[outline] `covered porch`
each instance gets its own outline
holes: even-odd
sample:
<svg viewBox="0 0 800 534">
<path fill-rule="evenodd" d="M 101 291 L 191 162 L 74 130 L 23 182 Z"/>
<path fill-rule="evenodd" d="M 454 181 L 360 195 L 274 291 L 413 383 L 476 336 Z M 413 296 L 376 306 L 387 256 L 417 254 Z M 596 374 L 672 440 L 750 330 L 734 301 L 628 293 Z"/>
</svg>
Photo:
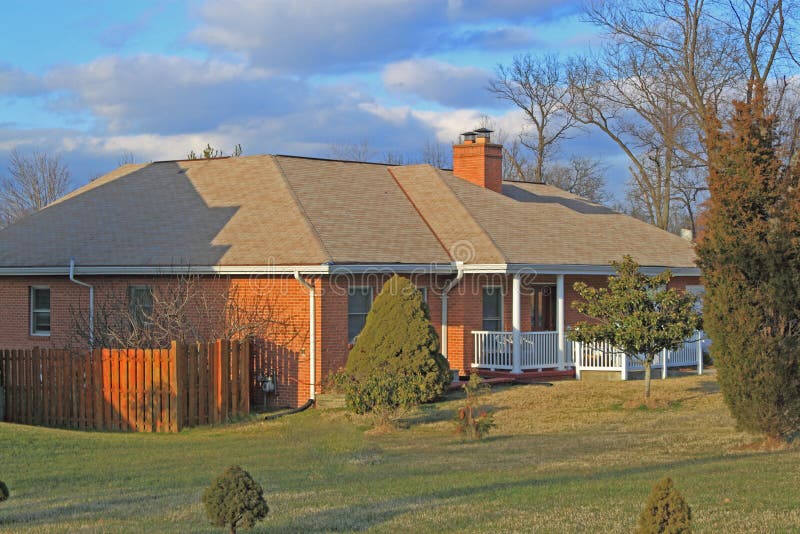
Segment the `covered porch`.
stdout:
<svg viewBox="0 0 800 534">
<path fill-rule="evenodd" d="M 552 295 L 549 285 L 545 286 L 548 290 L 546 301 L 540 296 L 538 303 L 534 300 L 530 325 L 539 329 L 528 331 L 523 331 L 523 285 L 522 274 L 518 273 L 513 276 L 511 287 L 511 330 L 472 330 L 474 352 L 471 367 L 475 369 L 490 371 L 503 371 L 515 374 L 521 374 L 527 371 L 562 370 L 573 367 L 570 348 L 565 337 L 565 318 L 564 275 L 556 275 Z M 501 320 L 493 324 L 485 318 L 491 317 L 491 309 L 487 312 L 487 304 L 484 299 L 484 326 L 491 325 L 502 326 Z M 502 312 L 498 312 L 497 316 L 503 316 Z"/>
</svg>

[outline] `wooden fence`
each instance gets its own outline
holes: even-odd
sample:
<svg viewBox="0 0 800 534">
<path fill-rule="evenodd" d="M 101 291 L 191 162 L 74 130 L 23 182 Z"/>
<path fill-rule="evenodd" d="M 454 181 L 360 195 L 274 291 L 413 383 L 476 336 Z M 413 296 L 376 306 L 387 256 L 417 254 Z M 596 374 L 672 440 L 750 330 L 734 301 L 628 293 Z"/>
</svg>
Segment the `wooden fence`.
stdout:
<svg viewBox="0 0 800 534">
<path fill-rule="evenodd" d="M 249 413 L 250 400 L 249 385 L 249 343 L 220 340 L 212 343 L 184 345 L 173 342 L 170 349 L 97 349 L 89 353 L 77 354 L 62 350 L 33 349 L 29 350 L 0 350 L 0 382 L 5 392 L 5 421 L 27 424 L 89 430 L 114 430 L 148 432 L 176 432 L 185 427 L 225 422 L 230 418 Z"/>
</svg>

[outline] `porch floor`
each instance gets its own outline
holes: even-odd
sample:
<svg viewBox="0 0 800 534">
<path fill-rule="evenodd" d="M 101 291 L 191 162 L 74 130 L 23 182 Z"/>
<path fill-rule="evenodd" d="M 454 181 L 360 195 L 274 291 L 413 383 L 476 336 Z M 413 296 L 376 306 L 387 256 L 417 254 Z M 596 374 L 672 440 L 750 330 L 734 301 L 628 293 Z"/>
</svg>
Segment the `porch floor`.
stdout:
<svg viewBox="0 0 800 534">
<path fill-rule="evenodd" d="M 508 371 L 492 371 L 480 369 L 472 371 L 482 377 L 487 384 L 510 384 L 514 383 L 531 384 L 571 379 L 575 379 L 575 373 L 574 369 L 559 370 L 554 369 L 550 369 L 539 371 L 524 371 L 523 373 L 515 374 Z M 459 389 L 467 382 L 463 379 L 459 381 L 451 383 L 449 389 L 454 390 Z"/>
</svg>

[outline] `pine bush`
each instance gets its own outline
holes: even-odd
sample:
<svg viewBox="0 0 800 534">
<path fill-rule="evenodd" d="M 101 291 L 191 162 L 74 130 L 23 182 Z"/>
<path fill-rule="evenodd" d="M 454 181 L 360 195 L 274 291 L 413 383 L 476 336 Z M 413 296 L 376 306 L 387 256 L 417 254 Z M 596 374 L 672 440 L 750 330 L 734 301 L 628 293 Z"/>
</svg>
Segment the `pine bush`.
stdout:
<svg viewBox="0 0 800 534">
<path fill-rule="evenodd" d="M 249 474 L 237 464 L 228 468 L 220 475 L 213 480 L 211 484 L 205 491 L 202 498 L 209 519 L 212 525 L 221 527 L 228 526 L 231 534 L 235 534 L 237 528 L 252 528 L 256 522 L 265 518 L 269 510 L 263 495 L 263 489 Z"/>
<path fill-rule="evenodd" d="M 459 434 L 464 434 L 474 439 L 480 439 L 486 436 L 495 425 L 493 414 L 491 410 L 479 407 L 479 398 L 487 391 L 490 386 L 484 382 L 479 375 L 472 373 L 467 383 L 462 386 L 466 395 L 464 406 L 458 410 L 456 418 L 456 429 Z"/>
<path fill-rule="evenodd" d="M 430 320 L 429 312 L 421 293 L 408 279 L 396 275 L 387 281 L 374 302 L 363 329 L 349 355 L 345 368 L 336 378 L 336 383 L 344 392 L 348 408 L 359 414 L 374 412 L 384 421 L 392 418 L 396 412 L 434 399 L 443 393 L 450 382 L 449 366 L 446 360 L 439 352 L 439 338 Z"/>
<path fill-rule="evenodd" d="M 674 486 L 672 480 L 666 476 L 655 485 L 639 518 L 637 532 L 639 534 L 672 534 L 691 533 L 691 510 L 687 502 Z"/>
<path fill-rule="evenodd" d="M 0 481 L 0 502 L 6 501 L 9 498 L 10 494 L 9 490 L 6 484 L 2 481 Z"/>
</svg>

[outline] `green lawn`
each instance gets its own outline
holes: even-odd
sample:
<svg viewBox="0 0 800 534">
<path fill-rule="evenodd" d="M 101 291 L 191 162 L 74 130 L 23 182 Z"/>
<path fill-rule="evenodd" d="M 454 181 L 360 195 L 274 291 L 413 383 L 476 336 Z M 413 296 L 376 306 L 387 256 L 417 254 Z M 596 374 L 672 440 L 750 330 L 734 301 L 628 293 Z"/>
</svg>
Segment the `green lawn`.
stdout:
<svg viewBox="0 0 800 534">
<path fill-rule="evenodd" d="M 754 438 L 735 431 L 712 376 L 691 376 L 653 382 L 653 392 L 665 408 L 644 410 L 630 407 L 630 400 L 641 394 L 642 382 L 560 382 L 551 387 L 517 386 L 496 389 L 484 399 L 496 409 L 497 429 L 483 442 L 466 442 L 453 434 L 451 420 L 461 394 L 413 413 L 406 429 L 380 434 L 365 432 L 367 425 L 340 410 L 313 410 L 271 422 L 251 421 L 224 427 L 195 429 L 175 435 L 87 433 L 0 424 L 0 478 L 8 483 L 13 498 L 0 505 L 0 531 L 112 531 L 186 532 L 210 531 L 199 498 L 206 484 L 229 464 L 239 463 L 263 485 L 271 512 L 259 528 L 273 532 L 374 530 L 379 531 L 461 531 L 630 532 L 654 481 L 669 474 L 692 505 L 697 532 L 800 532 L 800 449 L 757 453 L 743 446 Z"/>
</svg>

